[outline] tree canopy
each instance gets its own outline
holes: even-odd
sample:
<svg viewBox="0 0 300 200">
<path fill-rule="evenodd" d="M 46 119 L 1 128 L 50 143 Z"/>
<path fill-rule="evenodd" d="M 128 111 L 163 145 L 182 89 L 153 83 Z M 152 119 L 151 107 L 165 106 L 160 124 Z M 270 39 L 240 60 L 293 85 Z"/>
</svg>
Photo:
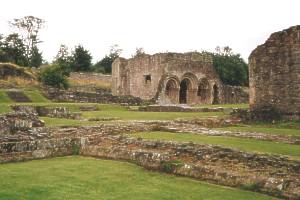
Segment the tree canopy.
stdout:
<svg viewBox="0 0 300 200">
<path fill-rule="evenodd" d="M 72 54 L 71 59 L 71 67 L 72 71 L 90 71 L 92 64 L 92 57 L 89 51 L 84 48 L 83 46 L 79 45 L 75 47 L 75 49 Z"/>
<path fill-rule="evenodd" d="M 248 66 L 246 62 L 241 58 L 240 54 L 237 54 L 233 53 L 231 48 L 227 46 L 222 48 L 218 47 L 216 49 L 216 53 L 210 53 L 213 57 L 213 64 L 223 83 L 226 84 L 236 86 L 248 86 L 249 82 L 248 77 L 249 77 L 248 72 Z"/>
</svg>

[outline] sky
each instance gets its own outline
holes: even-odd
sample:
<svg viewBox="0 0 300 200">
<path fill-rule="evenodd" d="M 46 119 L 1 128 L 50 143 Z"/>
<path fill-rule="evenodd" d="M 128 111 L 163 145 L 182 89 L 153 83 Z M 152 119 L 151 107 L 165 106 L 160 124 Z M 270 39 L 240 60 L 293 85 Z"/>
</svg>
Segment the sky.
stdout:
<svg viewBox="0 0 300 200">
<path fill-rule="evenodd" d="M 213 52 L 216 46 L 230 46 L 235 53 L 239 53 L 246 61 L 252 50 L 267 39 L 271 33 L 285 29 L 300 23 L 300 0 L 3 0 L 1 4 L 0 25 L 0 33 L 5 35 L 13 31 L 8 25 L 8 21 L 30 15 L 46 20 L 45 26 L 40 32 L 40 38 L 43 42 L 40 47 L 46 60 L 51 62 L 58 51 L 60 44 L 65 44 L 71 49 L 80 44 L 91 52 L 94 63 L 109 53 L 110 46 L 118 44 L 123 51 L 121 56 L 127 58 L 134 54 L 136 48 L 144 48 L 145 52 L 151 54 L 162 52 L 182 52 L 207 50 Z"/>
</svg>

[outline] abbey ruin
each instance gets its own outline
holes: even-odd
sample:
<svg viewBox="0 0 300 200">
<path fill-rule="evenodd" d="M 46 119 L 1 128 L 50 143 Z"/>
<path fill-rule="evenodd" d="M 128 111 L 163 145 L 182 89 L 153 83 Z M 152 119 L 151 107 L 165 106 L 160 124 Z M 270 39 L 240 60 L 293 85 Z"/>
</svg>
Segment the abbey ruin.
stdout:
<svg viewBox="0 0 300 200">
<path fill-rule="evenodd" d="M 288 118 L 300 118 L 300 26 L 298 25 L 285 30 L 273 33 L 265 43 L 257 47 L 251 54 L 249 58 L 249 73 L 250 95 L 250 107 L 252 111 L 260 109 L 267 106 L 272 107 L 278 110 Z"/>
<path fill-rule="evenodd" d="M 204 53 L 191 52 L 189 53 L 160 53 L 152 55 L 143 55 L 130 59 L 119 58 L 114 61 L 112 68 L 112 91 L 113 95 L 131 95 L 146 100 L 154 99 L 159 104 L 207 104 L 230 103 L 244 103 L 248 101 L 248 95 L 244 88 L 224 85 L 221 81 L 213 65 L 212 55 Z"/>
</svg>

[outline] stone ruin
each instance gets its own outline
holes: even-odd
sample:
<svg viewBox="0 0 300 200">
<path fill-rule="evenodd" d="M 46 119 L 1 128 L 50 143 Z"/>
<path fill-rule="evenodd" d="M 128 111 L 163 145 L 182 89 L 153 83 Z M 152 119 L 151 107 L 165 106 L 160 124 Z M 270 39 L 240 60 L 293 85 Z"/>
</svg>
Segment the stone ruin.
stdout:
<svg viewBox="0 0 300 200">
<path fill-rule="evenodd" d="M 152 55 L 144 55 L 129 59 L 119 58 L 114 61 L 112 68 L 112 91 L 113 95 L 131 95 L 146 100 L 154 99 L 158 104 L 199 104 L 238 103 L 244 103 L 248 102 L 248 95 L 244 88 L 224 85 L 221 81 L 213 65 L 212 56 L 204 53 L 191 52 L 182 54 L 178 53 L 160 53 Z"/>
<path fill-rule="evenodd" d="M 249 58 L 249 73 L 250 95 L 250 109 L 254 112 L 262 110 L 266 107 L 269 107 L 278 110 L 285 118 L 300 119 L 300 26 L 298 25 L 285 30 L 273 33 L 265 43 L 257 47 L 251 54 Z"/>
</svg>

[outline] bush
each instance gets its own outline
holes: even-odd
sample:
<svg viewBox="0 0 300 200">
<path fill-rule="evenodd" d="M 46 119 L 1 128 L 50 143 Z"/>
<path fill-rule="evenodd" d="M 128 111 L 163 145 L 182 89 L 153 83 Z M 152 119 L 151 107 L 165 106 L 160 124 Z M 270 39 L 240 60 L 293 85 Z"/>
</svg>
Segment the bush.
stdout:
<svg viewBox="0 0 300 200">
<path fill-rule="evenodd" d="M 260 191 L 264 184 L 264 182 L 262 181 L 258 181 L 250 184 L 244 184 L 239 187 L 242 189 L 251 191 L 258 192 Z"/>
<path fill-rule="evenodd" d="M 72 148 L 72 155 L 79 155 L 80 153 L 80 146 L 77 144 L 73 143 Z"/>
<path fill-rule="evenodd" d="M 251 111 L 251 116 L 253 120 L 258 121 L 264 121 L 269 122 L 278 121 L 282 120 L 282 114 L 278 109 L 273 106 L 269 105 L 265 106 L 263 106 L 255 109 Z"/>
<path fill-rule="evenodd" d="M 162 170 L 167 173 L 171 173 L 178 167 L 180 167 L 184 164 L 179 160 L 174 160 L 172 161 L 164 162 L 162 166 Z"/>
<path fill-rule="evenodd" d="M 69 87 L 69 83 L 68 82 L 67 77 L 64 72 L 59 66 L 55 65 L 54 66 L 50 66 L 41 71 L 41 72 L 39 75 L 39 81 L 41 82 L 45 85 L 54 87 L 58 88 L 62 88 L 66 89 Z"/>
</svg>

